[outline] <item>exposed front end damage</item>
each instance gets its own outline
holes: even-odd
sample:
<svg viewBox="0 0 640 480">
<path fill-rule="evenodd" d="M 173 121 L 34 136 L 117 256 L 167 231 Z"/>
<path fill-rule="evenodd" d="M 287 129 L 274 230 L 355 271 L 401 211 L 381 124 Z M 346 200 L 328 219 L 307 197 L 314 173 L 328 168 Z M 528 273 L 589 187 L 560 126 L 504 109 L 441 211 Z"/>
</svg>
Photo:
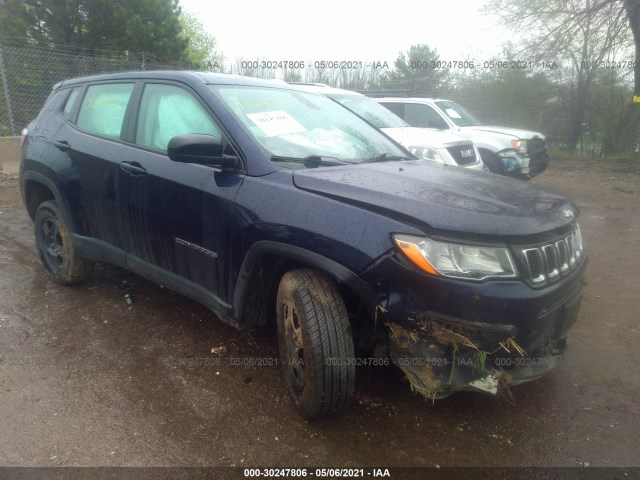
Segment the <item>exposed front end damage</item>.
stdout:
<svg viewBox="0 0 640 480">
<path fill-rule="evenodd" d="M 509 386 L 538 378 L 554 368 L 557 356 L 564 350 L 564 341 L 554 341 L 544 356 L 531 357 L 516 341 L 517 330 L 515 326 L 509 325 L 484 324 L 479 322 L 470 322 L 431 312 L 425 312 L 408 317 L 414 328 L 409 329 L 397 323 L 388 323 L 390 352 L 392 360 L 405 374 L 413 390 L 428 398 L 443 398 L 456 391 L 470 390 L 496 394 L 501 391 L 508 391 Z"/>
<path fill-rule="evenodd" d="M 398 276 L 397 283 L 378 284 L 380 307 L 376 325 L 385 325 L 385 341 L 388 353 L 392 360 L 404 373 L 413 390 L 430 399 L 443 398 L 457 391 L 465 390 L 512 396 L 510 387 L 541 377 L 554 368 L 560 355 L 566 350 L 566 338 L 571 327 L 576 322 L 582 295 L 582 280 L 586 262 L 582 261 L 571 274 L 555 284 L 536 290 L 519 281 L 486 282 L 471 284 L 453 279 L 433 278 L 423 275 L 414 275 L 407 282 L 404 276 Z M 376 267 L 385 271 L 391 270 L 399 257 L 391 257 Z"/>
</svg>

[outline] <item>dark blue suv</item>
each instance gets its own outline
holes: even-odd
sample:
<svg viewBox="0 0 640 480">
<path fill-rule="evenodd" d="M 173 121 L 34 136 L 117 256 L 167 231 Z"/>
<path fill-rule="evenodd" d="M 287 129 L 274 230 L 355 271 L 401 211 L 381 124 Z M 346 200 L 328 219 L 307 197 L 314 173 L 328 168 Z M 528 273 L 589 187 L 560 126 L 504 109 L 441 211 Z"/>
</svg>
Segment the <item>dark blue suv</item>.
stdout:
<svg viewBox="0 0 640 480">
<path fill-rule="evenodd" d="M 341 411 L 351 398 L 357 365 L 395 363 L 404 371 L 414 390 L 435 399 L 459 390 L 497 391 L 540 376 L 552 368 L 565 347 L 567 331 L 577 317 L 586 262 L 575 205 L 561 195 L 511 180 L 416 159 L 388 137 L 331 99 L 290 85 L 235 76 L 190 72 L 137 72 L 72 79 L 57 84 L 37 118 L 25 129 L 20 179 L 24 202 L 35 225 L 36 244 L 44 266 L 55 281 L 66 285 L 84 280 L 96 261 L 113 263 L 201 302 L 238 329 L 277 326 L 284 377 L 295 404 L 309 419 Z"/>
</svg>

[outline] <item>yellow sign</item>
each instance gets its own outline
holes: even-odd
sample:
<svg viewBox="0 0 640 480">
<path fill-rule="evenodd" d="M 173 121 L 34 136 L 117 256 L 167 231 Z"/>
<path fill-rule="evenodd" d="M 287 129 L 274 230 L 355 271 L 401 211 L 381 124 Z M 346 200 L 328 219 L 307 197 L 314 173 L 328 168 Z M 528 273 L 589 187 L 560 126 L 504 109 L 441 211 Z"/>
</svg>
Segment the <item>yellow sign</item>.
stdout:
<svg viewBox="0 0 640 480">
<path fill-rule="evenodd" d="M 638 96 L 634 95 L 633 98 L 633 103 L 640 103 L 640 96 Z"/>
</svg>

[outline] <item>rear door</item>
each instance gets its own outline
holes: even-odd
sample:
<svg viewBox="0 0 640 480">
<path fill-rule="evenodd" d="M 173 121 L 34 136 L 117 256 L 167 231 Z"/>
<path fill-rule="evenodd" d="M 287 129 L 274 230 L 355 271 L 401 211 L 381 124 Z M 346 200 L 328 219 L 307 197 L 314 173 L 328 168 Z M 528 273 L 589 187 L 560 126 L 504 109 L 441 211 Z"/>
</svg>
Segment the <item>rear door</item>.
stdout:
<svg viewBox="0 0 640 480">
<path fill-rule="evenodd" d="M 122 230 L 126 231 L 127 264 L 134 269 L 158 268 L 198 284 L 225 301 L 229 299 L 229 261 L 228 257 L 237 227 L 234 201 L 244 177 L 243 171 L 224 171 L 208 166 L 173 162 L 166 154 L 169 140 L 177 135 L 192 133 L 211 135 L 222 140 L 228 154 L 237 154 L 223 130 L 206 105 L 194 91 L 179 83 L 147 82 L 140 95 L 136 120 L 132 126 L 130 140 L 137 151 L 134 162 L 122 165 L 118 172 L 118 196 L 121 201 Z"/>
<path fill-rule="evenodd" d="M 135 85 L 133 81 L 92 84 L 76 88 L 71 92 L 63 113 L 68 121 L 57 133 L 55 139 L 57 148 L 68 152 L 69 164 L 63 177 L 67 183 L 63 188 L 72 198 L 73 210 L 76 233 L 94 242 L 103 252 L 110 251 L 116 255 L 125 248 L 125 233 L 117 220 L 118 204 L 116 184 L 120 163 L 129 159 L 134 152 L 132 148 L 124 143 L 121 137 Z"/>
</svg>

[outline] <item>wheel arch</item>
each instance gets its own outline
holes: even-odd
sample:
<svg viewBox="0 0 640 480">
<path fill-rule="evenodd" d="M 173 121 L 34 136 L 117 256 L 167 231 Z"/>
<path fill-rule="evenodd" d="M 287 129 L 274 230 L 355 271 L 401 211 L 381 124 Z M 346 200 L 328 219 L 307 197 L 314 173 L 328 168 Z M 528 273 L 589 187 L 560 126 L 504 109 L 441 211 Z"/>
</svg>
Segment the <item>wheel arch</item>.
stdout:
<svg viewBox="0 0 640 480">
<path fill-rule="evenodd" d="M 273 241 L 258 241 L 250 248 L 243 261 L 235 286 L 233 298 L 233 316 L 245 327 L 259 326 L 266 323 L 271 304 L 270 300 L 275 298 L 280 278 L 285 272 L 295 268 L 313 268 L 326 274 L 335 281 L 340 289 L 344 289 L 357 298 L 370 315 L 374 315 L 377 302 L 377 297 L 373 289 L 354 272 L 336 261 L 314 252 L 295 246 Z"/>
<path fill-rule="evenodd" d="M 497 153 L 486 148 L 478 147 L 478 151 L 483 162 L 488 169 L 492 173 L 503 175 L 505 174 L 505 170 L 499 155 Z"/>
<path fill-rule="evenodd" d="M 50 179 L 38 172 L 27 171 L 23 173 L 21 182 L 23 199 L 29 215 L 32 221 L 35 219 L 35 215 L 38 207 L 42 202 L 49 200 L 54 200 L 57 204 L 60 210 L 61 215 L 72 232 L 75 231 L 73 220 L 69 214 L 69 207 L 65 197 L 61 193 L 55 183 Z"/>
</svg>

